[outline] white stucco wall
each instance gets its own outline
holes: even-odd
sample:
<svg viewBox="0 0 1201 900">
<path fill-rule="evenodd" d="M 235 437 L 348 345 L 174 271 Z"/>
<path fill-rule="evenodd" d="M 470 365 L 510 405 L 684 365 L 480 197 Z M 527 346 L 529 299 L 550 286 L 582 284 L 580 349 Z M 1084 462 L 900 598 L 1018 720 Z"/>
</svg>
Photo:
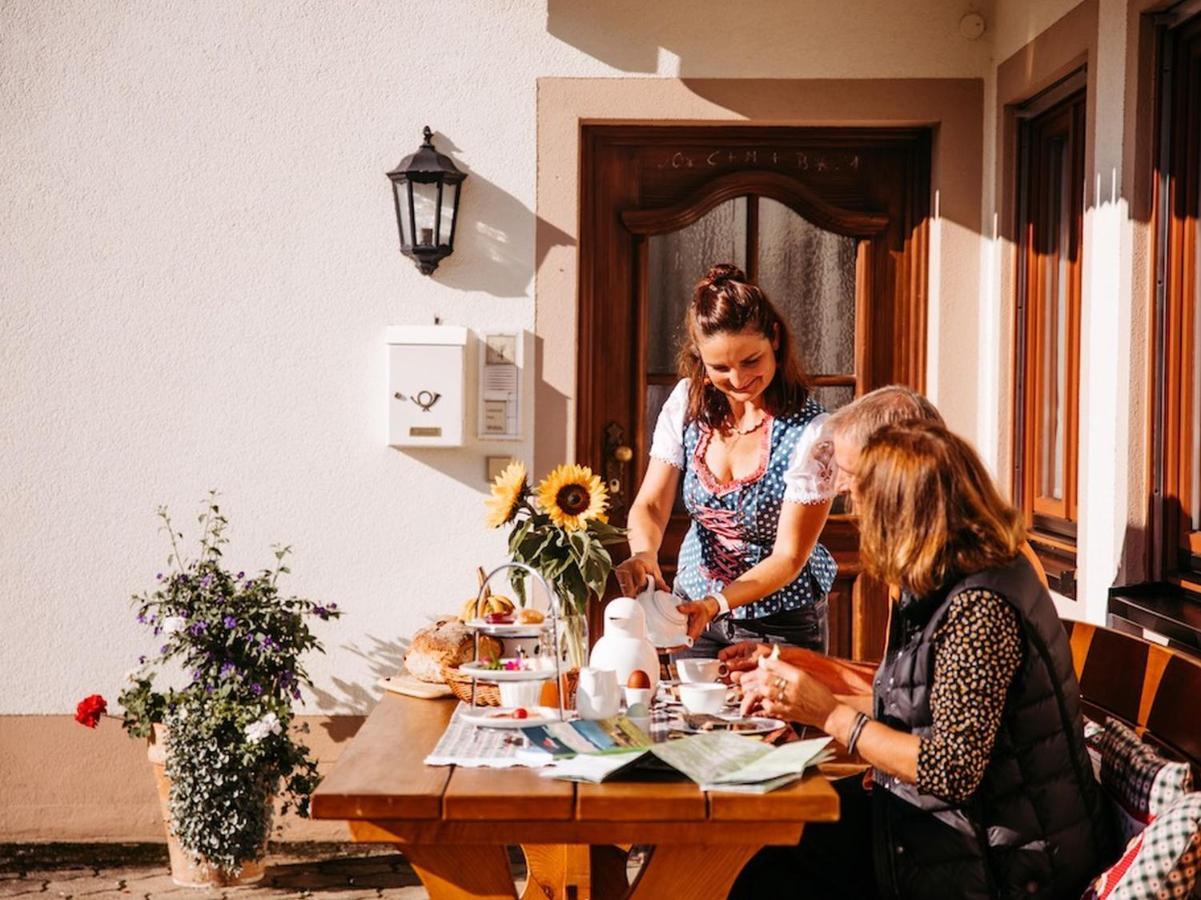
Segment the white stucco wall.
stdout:
<svg viewBox="0 0 1201 900">
<path fill-rule="evenodd" d="M 0 399 L 0 684 L 0 713 L 66 713 L 84 693 L 117 694 L 123 674 L 151 641 L 132 623 L 127 596 L 152 584 L 168 553 L 152 513 L 165 502 L 186 527 L 209 487 L 220 488 L 231 525 L 230 564 L 250 569 L 268 564 L 272 541 L 295 546 L 291 590 L 343 606 L 347 618 L 320 628 L 329 652 L 310 665 L 319 691 L 310 711 L 364 710 L 378 674 L 394 668 L 400 639 L 474 590 L 474 566 L 500 561 L 504 542 L 481 525 L 485 454 L 527 454 L 532 443 L 404 453 L 383 445 L 384 327 L 441 320 L 473 327 L 532 326 L 536 163 L 535 80 L 539 76 L 983 77 L 990 66 L 990 39 L 969 43 L 956 30 L 966 6 L 958 0 L 827 2 L 575 2 L 309 3 L 56 3 L 10 0 L 0 6 Z M 399 254 L 385 171 L 414 149 L 427 122 L 468 171 L 457 253 L 430 279 Z M 932 362 L 939 386 L 977 377 L 964 343 L 977 334 L 977 315 L 933 294 L 955 326 L 955 352 Z M 576 353 L 574 346 L 544 347 L 547 355 Z"/>
</svg>

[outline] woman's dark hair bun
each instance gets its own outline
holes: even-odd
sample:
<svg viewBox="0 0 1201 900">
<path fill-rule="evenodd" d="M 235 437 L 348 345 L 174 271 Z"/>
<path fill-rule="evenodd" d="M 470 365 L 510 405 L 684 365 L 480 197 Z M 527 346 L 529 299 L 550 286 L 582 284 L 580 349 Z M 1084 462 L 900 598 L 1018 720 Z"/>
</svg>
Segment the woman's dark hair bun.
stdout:
<svg viewBox="0 0 1201 900">
<path fill-rule="evenodd" d="M 747 279 L 745 273 L 735 265 L 730 263 L 719 263 L 711 267 L 706 274 L 705 279 L 709 284 L 716 287 L 728 282 L 738 282 L 745 283 Z"/>
</svg>

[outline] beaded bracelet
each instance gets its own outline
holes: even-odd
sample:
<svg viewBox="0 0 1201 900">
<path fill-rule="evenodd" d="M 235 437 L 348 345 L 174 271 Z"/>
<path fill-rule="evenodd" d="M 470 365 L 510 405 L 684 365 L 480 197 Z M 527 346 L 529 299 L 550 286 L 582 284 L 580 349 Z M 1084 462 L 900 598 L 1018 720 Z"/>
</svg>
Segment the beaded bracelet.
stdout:
<svg viewBox="0 0 1201 900">
<path fill-rule="evenodd" d="M 871 720 L 866 714 L 858 711 L 855 723 L 852 728 L 846 745 L 849 754 L 854 754 L 857 743 L 865 727 Z"/>
</svg>

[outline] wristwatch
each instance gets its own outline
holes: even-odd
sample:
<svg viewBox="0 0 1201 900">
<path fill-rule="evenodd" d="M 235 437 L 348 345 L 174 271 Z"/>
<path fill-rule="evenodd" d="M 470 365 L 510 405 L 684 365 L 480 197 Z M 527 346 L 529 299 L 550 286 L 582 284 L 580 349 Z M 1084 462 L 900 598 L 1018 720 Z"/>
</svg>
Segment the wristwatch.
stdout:
<svg viewBox="0 0 1201 900">
<path fill-rule="evenodd" d="M 714 618 L 717 619 L 729 614 L 731 609 L 729 602 L 723 593 L 719 592 L 714 592 L 707 595 L 715 600 L 718 606 L 718 611 Z"/>
</svg>

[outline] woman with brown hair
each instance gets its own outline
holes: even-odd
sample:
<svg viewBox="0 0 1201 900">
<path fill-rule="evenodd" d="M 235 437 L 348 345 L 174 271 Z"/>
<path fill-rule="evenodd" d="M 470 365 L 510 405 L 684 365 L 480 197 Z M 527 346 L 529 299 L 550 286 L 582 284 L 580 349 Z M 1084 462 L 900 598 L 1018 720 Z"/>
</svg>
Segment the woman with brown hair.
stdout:
<svg viewBox="0 0 1201 900">
<path fill-rule="evenodd" d="M 811 826 L 797 848 L 766 848 L 743 870 L 732 897 L 768 896 L 779 887 L 823 897 L 1077 897 L 1106 860 L 1110 846 L 1101 799 L 1084 745 L 1078 687 L 1065 634 L 1048 592 L 1021 551 L 1024 535 L 1017 512 L 1002 500 L 972 447 L 937 423 L 914 422 L 882 428 L 869 439 L 860 456 L 852 495 L 860 520 L 862 560 L 873 577 L 902 588 L 901 599 L 893 606 L 889 643 L 868 698 L 840 698 L 796 666 L 766 658 L 743 678 L 745 712 L 753 709 L 821 728 L 873 766 L 870 802 L 854 779 L 840 784 L 844 812 L 838 824 Z M 864 864 L 870 847 L 874 852 L 874 868 Z"/>
<path fill-rule="evenodd" d="M 824 649 L 827 641 L 826 598 L 837 570 L 833 558 L 817 540 L 831 506 L 833 469 L 827 454 L 811 453 L 826 415 L 809 391 L 787 325 L 766 296 L 733 265 L 715 265 L 697 285 L 686 316 L 686 339 L 678 357 L 681 379 L 663 406 L 655 429 L 647 472 L 628 516 L 631 557 L 617 568 L 618 582 L 628 596 L 642 591 L 649 577 L 667 590 L 658 562 L 658 552 L 682 477 L 684 502 L 693 521 L 680 551 L 675 590 L 695 644 L 689 655 L 715 656 L 722 647 L 748 638 Z"/>
</svg>

